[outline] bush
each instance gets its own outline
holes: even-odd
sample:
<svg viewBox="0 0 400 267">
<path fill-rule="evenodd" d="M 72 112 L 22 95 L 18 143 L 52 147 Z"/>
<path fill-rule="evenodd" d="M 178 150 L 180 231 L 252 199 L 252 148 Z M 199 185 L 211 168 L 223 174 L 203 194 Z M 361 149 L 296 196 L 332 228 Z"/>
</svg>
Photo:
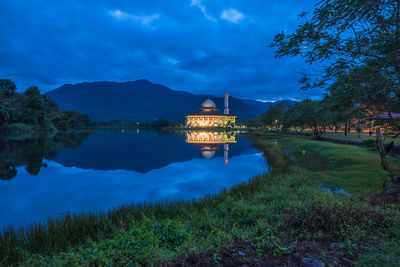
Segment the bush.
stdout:
<svg viewBox="0 0 400 267">
<path fill-rule="evenodd" d="M 31 132 L 38 130 L 38 127 L 35 126 L 30 124 L 30 125 L 21 122 L 19 123 L 15 123 L 8 125 L 7 129 L 9 133 L 15 134 Z"/>
<path fill-rule="evenodd" d="M 400 227 L 400 213 L 394 209 L 385 209 L 379 206 L 372 206 L 368 203 L 345 196 L 340 196 L 328 193 L 315 192 L 311 198 L 290 202 L 286 211 L 288 214 L 284 224 L 292 229 L 295 234 L 305 230 L 312 234 L 319 233 L 324 233 L 334 237 L 339 241 L 352 240 L 359 240 L 373 232 L 383 234 L 385 229 L 396 228 Z"/>
</svg>

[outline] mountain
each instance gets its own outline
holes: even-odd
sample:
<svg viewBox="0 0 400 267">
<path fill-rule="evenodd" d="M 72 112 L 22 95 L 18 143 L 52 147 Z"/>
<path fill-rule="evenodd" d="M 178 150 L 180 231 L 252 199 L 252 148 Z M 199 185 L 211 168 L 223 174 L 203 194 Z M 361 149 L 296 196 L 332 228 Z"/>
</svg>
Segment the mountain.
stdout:
<svg viewBox="0 0 400 267">
<path fill-rule="evenodd" d="M 216 103 L 218 109 L 223 113 L 223 97 L 219 97 L 203 95 L 196 95 L 182 91 L 175 91 L 165 86 L 152 83 L 146 80 L 139 80 L 131 82 L 89 82 L 74 84 L 66 84 L 45 94 L 58 103 L 62 109 L 72 109 L 88 115 L 92 119 L 100 121 L 123 120 L 136 121 L 134 120 L 145 121 L 161 118 L 173 121 L 183 120 L 185 116 L 198 110 L 205 99 L 210 98 Z M 250 119 L 265 112 L 271 104 L 253 100 L 241 100 L 230 96 L 230 109 L 231 113 L 238 116 L 238 120 L 242 120 Z"/>
</svg>

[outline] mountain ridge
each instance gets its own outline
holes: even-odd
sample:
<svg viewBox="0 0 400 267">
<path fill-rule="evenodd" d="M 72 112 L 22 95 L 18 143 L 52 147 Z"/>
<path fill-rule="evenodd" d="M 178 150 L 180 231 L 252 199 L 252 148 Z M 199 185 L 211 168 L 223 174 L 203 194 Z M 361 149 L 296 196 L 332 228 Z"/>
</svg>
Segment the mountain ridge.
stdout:
<svg viewBox="0 0 400 267">
<path fill-rule="evenodd" d="M 172 121 L 184 120 L 185 115 L 190 114 L 198 110 L 205 99 L 210 98 L 215 102 L 219 110 L 223 111 L 223 97 L 219 97 L 211 95 L 195 94 L 184 91 L 176 91 L 161 84 L 156 84 L 144 79 L 124 82 L 106 81 L 85 82 L 74 84 L 66 84 L 45 94 L 54 100 L 64 109 L 72 109 L 88 115 L 92 119 L 102 121 L 120 120 L 135 121 L 145 121 L 157 119 L 166 119 Z M 245 120 L 250 119 L 265 112 L 273 103 L 266 103 L 255 100 L 241 99 L 230 96 L 230 109 L 234 115 L 238 115 L 238 120 Z"/>
</svg>

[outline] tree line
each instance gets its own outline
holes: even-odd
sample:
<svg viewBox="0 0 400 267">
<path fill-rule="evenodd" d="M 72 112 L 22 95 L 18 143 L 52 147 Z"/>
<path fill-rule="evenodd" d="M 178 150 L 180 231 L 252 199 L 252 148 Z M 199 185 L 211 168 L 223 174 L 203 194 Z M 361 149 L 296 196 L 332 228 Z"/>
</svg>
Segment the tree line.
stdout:
<svg viewBox="0 0 400 267">
<path fill-rule="evenodd" d="M 319 101 L 306 100 L 286 109 L 283 121 L 288 125 L 308 127 L 312 126 L 317 137 L 327 125 L 338 123 L 348 124 L 359 113 L 373 115 L 383 113 L 388 115 L 386 122 L 389 127 L 396 127 L 397 122 L 392 115 L 400 111 L 400 1 L 386 0 L 322 0 L 317 2 L 312 13 L 303 12 L 299 17 L 300 23 L 292 33 L 283 31 L 275 35 L 274 39 L 270 46 L 276 49 L 276 57 L 302 57 L 309 65 L 314 65 L 318 72 L 307 73 L 300 81 L 304 90 L 311 88 L 323 88 L 326 93 L 325 99 Z M 382 148 L 381 131 L 382 124 L 378 122 L 375 126 L 377 148 L 381 156 L 381 162 L 384 169 L 388 171 L 394 183 L 399 181 L 388 168 L 384 152 Z"/>
<path fill-rule="evenodd" d="M 46 163 L 43 161 L 54 159 L 63 148 L 76 148 L 80 146 L 84 140 L 88 139 L 89 132 L 61 131 L 63 132 L 53 132 L 48 134 L 32 135 L 28 135 L 25 139 L 18 135 L 0 136 L 0 180 L 10 180 L 16 177 L 18 171 L 18 167 L 25 166 L 25 170 L 32 175 L 38 175 L 41 169 L 47 167 Z"/>
<path fill-rule="evenodd" d="M 307 99 L 292 105 L 284 103 L 278 103 L 270 107 L 267 112 L 259 116 L 252 120 L 246 122 L 247 126 L 252 127 L 265 128 L 269 130 L 296 131 L 300 131 L 309 130 L 318 140 L 327 131 L 336 132 L 341 131 L 346 135 L 353 129 L 360 133 L 368 129 L 369 135 L 373 135 L 373 125 L 380 122 L 362 108 L 355 108 L 350 111 L 344 112 L 338 106 L 338 104 L 332 101 L 332 98 L 326 97 L 321 100 L 313 100 Z M 398 121 L 392 120 L 389 126 L 393 131 L 398 131 Z"/>
<path fill-rule="evenodd" d="M 22 93 L 16 92 L 17 88 L 14 82 L 8 79 L 0 79 L 0 130 L 15 132 L 19 132 L 43 130 L 63 130 L 92 127 L 94 123 L 88 116 L 72 110 L 62 110 L 55 101 L 52 100 L 45 95 L 40 93 L 38 87 L 34 86 L 29 87 Z"/>
</svg>

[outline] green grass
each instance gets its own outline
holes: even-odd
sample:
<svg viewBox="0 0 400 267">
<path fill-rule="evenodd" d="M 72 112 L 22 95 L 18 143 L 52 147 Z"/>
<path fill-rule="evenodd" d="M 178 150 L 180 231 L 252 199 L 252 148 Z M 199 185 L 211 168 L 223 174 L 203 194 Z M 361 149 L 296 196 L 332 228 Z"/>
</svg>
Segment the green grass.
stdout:
<svg viewBox="0 0 400 267">
<path fill-rule="evenodd" d="M 24 230 L 11 230 L 0 236 L 0 264 L 21 264 L 43 266 L 93 265 L 110 266 L 122 266 L 134 263 L 151 265 L 172 264 L 224 264 L 235 265 L 244 264 L 253 265 L 262 263 L 285 264 L 289 261 L 299 263 L 303 257 L 313 257 L 334 265 L 379 265 L 400 262 L 400 248 L 397 244 L 400 240 L 400 204 L 372 205 L 365 193 L 379 190 L 382 183 L 382 174 L 377 154 L 360 147 L 313 141 L 305 138 L 286 138 L 279 141 L 282 151 L 276 144 L 258 139 L 253 141 L 266 153 L 291 153 L 294 166 L 288 168 L 281 157 L 273 163 L 279 167 L 273 173 L 257 177 L 248 182 L 234 187 L 219 194 L 190 202 L 175 202 L 121 207 L 106 214 L 86 214 L 71 216 L 58 220 L 49 220 L 46 224 L 33 226 Z M 341 187 L 352 194 L 336 194 L 320 190 L 320 183 Z M 315 165 L 307 164 L 300 168 L 295 164 L 320 158 Z M 396 171 L 400 171 L 399 161 L 392 158 L 391 162 Z"/>
<path fill-rule="evenodd" d="M 300 161 L 300 165 L 304 167 L 308 162 L 313 168 L 312 177 L 317 181 L 330 185 L 342 188 L 351 192 L 369 192 L 378 190 L 382 187 L 384 179 L 387 178 L 380 166 L 380 157 L 374 149 L 367 149 L 363 147 L 348 145 L 344 145 L 327 142 L 320 142 L 302 138 L 284 138 L 281 142 L 284 148 L 292 151 L 292 155 L 294 155 L 296 160 Z M 394 171 L 400 174 L 400 160 L 390 157 L 389 160 Z M 317 167 L 321 164 L 321 168 Z"/>
<path fill-rule="evenodd" d="M 341 132 L 339 133 L 326 133 L 322 136 L 325 137 L 337 138 L 350 139 L 369 140 L 375 140 L 376 138 L 375 133 L 372 133 L 374 134 L 370 136 L 368 133 L 361 133 L 360 137 L 359 134 L 355 132 L 348 133 L 347 135 L 343 135 L 345 134 Z M 387 136 L 384 136 L 384 141 L 389 142 L 393 141 L 396 143 L 400 143 L 400 137 Z"/>
</svg>

